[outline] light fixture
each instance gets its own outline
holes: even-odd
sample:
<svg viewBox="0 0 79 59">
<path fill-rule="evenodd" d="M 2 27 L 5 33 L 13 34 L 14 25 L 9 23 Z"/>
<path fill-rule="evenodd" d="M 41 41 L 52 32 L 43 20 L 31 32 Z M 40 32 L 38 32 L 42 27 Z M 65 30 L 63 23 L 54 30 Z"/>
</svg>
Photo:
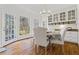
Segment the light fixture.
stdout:
<svg viewBox="0 0 79 59">
<path fill-rule="evenodd" d="M 45 13 L 46 13 L 46 10 L 44 8 L 42 12 Z"/>
<path fill-rule="evenodd" d="M 47 10 L 43 9 L 40 13 L 41 14 L 50 14 L 51 12 L 51 10 Z"/>
<path fill-rule="evenodd" d="M 51 13 L 51 10 L 48 10 L 48 13 Z"/>
<path fill-rule="evenodd" d="M 60 25 L 60 29 L 65 29 L 66 27 L 66 25 Z"/>
</svg>

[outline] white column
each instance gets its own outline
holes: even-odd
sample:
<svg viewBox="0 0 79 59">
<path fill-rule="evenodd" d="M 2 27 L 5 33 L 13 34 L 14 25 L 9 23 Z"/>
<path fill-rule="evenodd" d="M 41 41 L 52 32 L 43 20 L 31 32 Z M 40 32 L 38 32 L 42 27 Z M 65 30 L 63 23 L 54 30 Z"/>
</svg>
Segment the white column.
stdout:
<svg viewBox="0 0 79 59">
<path fill-rule="evenodd" d="M 76 12 L 77 10 L 76 15 L 76 19 L 77 17 L 76 22 L 78 31 L 77 35 L 78 34 L 77 38 L 78 40 L 77 39 L 79 45 L 79 5 L 77 5 L 77 9 Z"/>
</svg>

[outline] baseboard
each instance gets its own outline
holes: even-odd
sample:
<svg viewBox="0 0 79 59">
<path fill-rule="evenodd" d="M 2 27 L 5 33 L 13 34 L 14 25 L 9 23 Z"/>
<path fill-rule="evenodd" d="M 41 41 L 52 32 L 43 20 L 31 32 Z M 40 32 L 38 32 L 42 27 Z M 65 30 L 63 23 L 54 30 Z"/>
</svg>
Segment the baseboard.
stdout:
<svg viewBox="0 0 79 59">
<path fill-rule="evenodd" d="M 68 43 L 78 45 L 78 43 L 74 42 L 64 41 L 64 43 Z"/>
<path fill-rule="evenodd" d="M 1 47 L 0 49 L 0 53 L 6 51 L 8 49 L 4 47 Z"/>
<path fill-rule="evenodd" d="M 34 37 L 28 37 L 26 38 L 25 38 L 18 40 L 12 42 L 3 46 L 4 47 L 13 43 L 19 41 L 32 38 Z"/>
</svg>

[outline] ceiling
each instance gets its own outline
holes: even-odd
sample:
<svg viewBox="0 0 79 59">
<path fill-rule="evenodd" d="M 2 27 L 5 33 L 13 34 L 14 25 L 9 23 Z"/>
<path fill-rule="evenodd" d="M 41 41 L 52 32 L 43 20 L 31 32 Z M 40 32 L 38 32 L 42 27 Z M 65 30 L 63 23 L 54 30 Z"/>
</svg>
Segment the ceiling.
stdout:
<svg viewBox="0 0 79 59">
<path fill-rule="evenodd" d="M 12 8 L 10 7 L 15 8 L 16 8 L 16 7 L 21 9 L 22 10 L 26 10 L 24 11 L 30 12 L 34 14 L 40 14 L 40 11 L 44 11 L 42 10 L 49 11 L 54 11 L 59 9 L 68 7 L 76 4 L 2 4 L 1 6 L 0 4 L 0 8 L 2 5 L 2 9 L 3 7 L 6 8 L 4 7 L 8 8 Z"/>
<path fill-rule="evenodd" d="M 45 10 L 50 10 L 55 11 L 53 10 L 64 8 L 74 5 L 75 4 L 24 4 L 22 5 L 21 3 L 20 5 L 16 5 L 16 6 L 21 7 L 25 9 L 27 9 L 31 11 L 36 13 L 40 13 L 40 11 Z"/>
</svg>

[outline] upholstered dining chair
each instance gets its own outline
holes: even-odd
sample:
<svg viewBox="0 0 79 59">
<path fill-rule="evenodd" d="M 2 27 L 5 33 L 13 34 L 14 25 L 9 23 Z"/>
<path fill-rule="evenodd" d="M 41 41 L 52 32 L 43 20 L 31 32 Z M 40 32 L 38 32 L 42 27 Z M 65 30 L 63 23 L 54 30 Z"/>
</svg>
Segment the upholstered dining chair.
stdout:
<svg viewBox="0 0 79 59">
<path fill-rule="evenodd" d="M 62 50 L 64 54 L 64 39 L 66 30 L 66 26 L 61 27 L 63 28 L 59 28 L 59 31 L 53 33 L 55 34 L 53 36 L 56 38 L 52 40 L 51 39 L 51 43 L 62 45 Z"/>
<path fill-rule="evenodd" d="M 45 54 L 47 54 L 47 47 L 49 42 L 46 40 L 48 39 L 47 36 L 47 29 L 42 27 L 36 27 L 38 28 L 34 28 L 34 39 L 35 37 L 34 44 L 34 48 L 36 44 L 36 49 L 38 54 L 39 52 L 39 51 L 38 47 L 41 46 L 45 47 Z"/>
</svg>

